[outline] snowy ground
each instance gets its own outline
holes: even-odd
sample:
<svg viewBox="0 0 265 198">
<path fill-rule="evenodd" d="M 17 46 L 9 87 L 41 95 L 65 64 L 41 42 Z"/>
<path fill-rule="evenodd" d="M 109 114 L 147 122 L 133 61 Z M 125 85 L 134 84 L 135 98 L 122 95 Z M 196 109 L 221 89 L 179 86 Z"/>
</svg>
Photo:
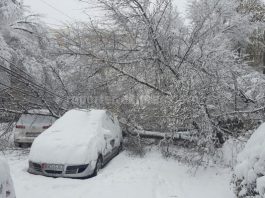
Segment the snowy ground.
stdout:
<svg viewBox="0 0 265 198">
<path fill-rule="evenodd" d="M 186 166 L 180 164 L 172 159 L 165 159 L 157 152 L 152 152 L 148 154 L 143 158 L 130 156 L 127 152 L 123 152 L 109 163 L 96 177 L 84 180 L 56 178 L 49 178 L 41 176 L 30 175 L 27 171 L 27 154 L 19 155 L 16 153 L 6 155 L 11 169 L 11 173 L 13 178 L 17 196 L 17 198 L 74 198 L 136 198 L 224 198 L 232 198 L 234 197 L 229 185 L 230 177 L 230 171 L 226 169 L 216 168 L 210 168 L 206 170 L 202 169 L 197 171 L 194 177 L 194 171 Z"/>
</svg>

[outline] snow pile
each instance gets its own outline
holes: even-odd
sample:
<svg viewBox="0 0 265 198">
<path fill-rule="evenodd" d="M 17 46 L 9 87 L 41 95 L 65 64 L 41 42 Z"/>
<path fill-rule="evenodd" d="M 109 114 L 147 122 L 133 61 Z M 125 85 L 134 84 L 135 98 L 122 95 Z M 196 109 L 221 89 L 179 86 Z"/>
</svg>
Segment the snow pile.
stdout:
<svg viewBox="0 0 265 198">
<path fill-rule="evenodd" d="M 31 148 L 30 155 L 29 159 L 34 162 L 44 163 L 72 164 L 72 165 L 79 164 L 86 164 L 97 159 L 98 153 L 102 151 L 105 146 L 104 135 L 108 133 L 103 127 L 104 122 L 106 119 L 106 111 L 102 110 L 79 110 L 75 109 L 67 112 L 50 127 L 35 139 Z M 117 128 L 117 133 L 119 132 Z"/>
<path fill-rule="evenodd" d="M 27 156 L 12 152 L 7 156 L 9 160 L 13 176 L 18 198 L 234 198 L 232 190 L 229 188 L 230 180 L 230 169 L 224 169 L 220 167 L 197 168 L 194 176 L 195 169 L 190 170 L 190 167 L 171 158 L 166 159 L 157 151 L 148 152 L 143 158 L 132 156 L 128 152 L 124 151 L 116 157 L 106 166 L 99 172 L 98 176 L 85 180 L 60 178 L 56 179 L 49 177 L 36 176 L 28 173 L 25 170 L 28 165 Z"/>
<path fill-rule="evenodd" d="M 4 159 L 0 157 L 0 198 L 15 198 L 15 194 L 12 181 L 10 174 L 10 172 L 9 167 L 7 163 Z"/>
<path fill-rule="evenodd" d="M 259 198 L 261 197 L 265 197 L 265 139 L 265 122 L 256 130 L 248 141 L 243 151 L 239 154 L 238 159 L 238 163 L 235 169 L 234 179 L 235 179 L 236 192 L 239 197 L 246 197 L 251 196 Z"/>
</svg>

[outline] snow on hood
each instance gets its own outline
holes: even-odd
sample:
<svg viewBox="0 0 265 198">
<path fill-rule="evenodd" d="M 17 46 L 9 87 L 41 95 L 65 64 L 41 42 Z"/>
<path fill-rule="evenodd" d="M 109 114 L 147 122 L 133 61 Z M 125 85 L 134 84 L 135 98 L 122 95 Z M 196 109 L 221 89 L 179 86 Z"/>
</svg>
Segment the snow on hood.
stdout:
<svg viewBox="0 0 265 198">
<path fill-rule="evenodd" d="M 35 139 L 31 148 L 30 153 L 29 160 L 34 162 L 43 163 L 68 164 L 75 165 L 82 164 L 86 164 L 93 160 L 97 158 L 98 151 L 101 150 L 104 145 L 104 137 L 102 131 L 102 120 L 105 114 L 105 110 L 83 110 L 75 109 L 67 112 L 50 127 Z"/>
</svg>

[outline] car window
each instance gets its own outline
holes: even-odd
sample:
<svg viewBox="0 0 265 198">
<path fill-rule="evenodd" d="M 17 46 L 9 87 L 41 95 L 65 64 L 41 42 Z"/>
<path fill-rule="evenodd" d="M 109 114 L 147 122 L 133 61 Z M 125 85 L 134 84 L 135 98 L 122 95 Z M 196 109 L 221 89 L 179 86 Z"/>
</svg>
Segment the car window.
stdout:
<svg viewBox="0 0 265 198">
<path fill-rule="evenodd" d="M 23 114 L 18 121 L 18 124 L 27 125 L 29 126 L 34 125 L 41 125 L 50 124 L 54 122 L 55 120 L 56 119 L 50 116 L 37 115 L 33 115 Z"/>
</svg>

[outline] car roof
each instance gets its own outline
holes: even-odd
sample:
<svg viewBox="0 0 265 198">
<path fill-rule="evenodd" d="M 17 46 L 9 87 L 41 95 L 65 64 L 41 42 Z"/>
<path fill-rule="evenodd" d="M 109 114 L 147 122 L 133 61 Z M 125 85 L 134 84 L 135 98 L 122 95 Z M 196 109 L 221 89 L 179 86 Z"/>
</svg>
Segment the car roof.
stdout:
<svg viewBox="0 0 265 198">
<path fill-rule="evenodd" d="M 65 133 L 73 133 L 73 131 L 77 131 L 81 132 L 87 128 L 92 129 L 93 129 L 101 124 L 103 119 L 106 114 L 106 111 L 104 110 L 88 109 L 90 110 L 84 109 L 72 109 L 67 112 L 52 125 L 48 130 L 49 131 L 62 131 Z"/>
<path fill-rule="evenodd" d="M 35 114 L 50 115 L 50 111 L 47 109 L 31 109 L 27 111 L 27 113 L 34 114 Z"/>
</svg>

